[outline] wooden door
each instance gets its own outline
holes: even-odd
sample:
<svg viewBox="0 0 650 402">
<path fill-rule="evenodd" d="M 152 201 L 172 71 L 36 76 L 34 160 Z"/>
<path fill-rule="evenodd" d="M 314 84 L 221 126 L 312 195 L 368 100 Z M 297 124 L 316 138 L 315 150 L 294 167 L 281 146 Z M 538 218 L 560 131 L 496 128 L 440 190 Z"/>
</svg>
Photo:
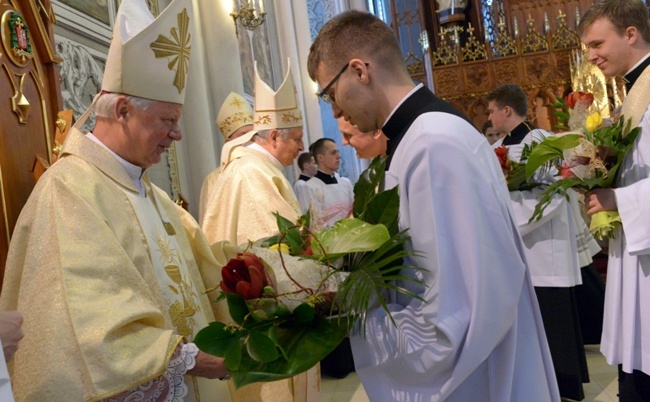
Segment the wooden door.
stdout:
<svg viewBox="0 0 650 402">
<path fill-rule="evenodd" d="M 32 168 L 37 154 L 51 163 L 51 152 L 56 116 L 62 104 L 59 86 L 58 64 L 62 61 L 55 53 L 53 33 L 54 14 L 49 0 L 0 0 L 0 98 L 0 284 L 4 273 L 9 242 L 18 217 L 35 184 Z"/>
</svg>

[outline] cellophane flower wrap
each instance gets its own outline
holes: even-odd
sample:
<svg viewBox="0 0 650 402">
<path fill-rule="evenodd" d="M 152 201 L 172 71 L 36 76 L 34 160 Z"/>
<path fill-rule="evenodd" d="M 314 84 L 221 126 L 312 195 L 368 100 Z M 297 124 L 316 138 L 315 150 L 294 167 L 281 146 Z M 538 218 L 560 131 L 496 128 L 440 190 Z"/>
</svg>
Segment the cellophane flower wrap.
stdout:
<svg viewBox="0 0 650 402">
<path fill-rule="evenodd" d="M 555 194 L 566 194 L 566 190 L 570 188 L 588 190 L 599 188 L 611 188 L 626 154 L 632 146 L 640 131 L 640 127 L 631 127 L 631 122 L 622 116 L 613 124 L 604 124 L 600 111 L 593 110 L 593 95 L 580 92 L 573 92 L 564 99 L 559 98 L 554 105 L 560 125 L 556 129 L 569 130 L 547 138 L 532 148 L 526 166 L 526 175 L 529 179 L 538 168 L 555 166 L 560 174 L 560 179 L 544 190 L 530 220 L 537 220 L 541 218 L 544 210 Z M 622 224 L 617 211 L 601 211 L 591 216 L 590 231 L 597 238 L 601 240 L 612 237 L 615 231 Z"/>
<path fill-rule="evenodd" d="M 227 303 L 232 322 L 214 322 L 199 332 L 194 341 L 203 352 L 223 357 L 237 388 L 255 382 L 273 381 L 291 377 L 308 370 L 334 350 L 351 331 L 365 331 L 365 317 L 369 308 L 379 305 L 390 314 L 383 296 L 387 290 L 393 290 L 421 300 L 419 296 L 393 284 L 398 280 L 422 283 L 416 279 L 399 275 L 403 268 L 420 269 L 404 265 L 404 258 L 414 253 L 406 251 L 404 245 L 409 238 L 406 231 L 399 231 L 397 222 L 399 205 L 397 188 L 381 192 L 375 192 L 384 175 L 386 159 L 376 158 L 355 184 L 354 218 L 343 219 L 330 228 L 315 232 L 310 231 L 309 213 L 292 222 L 276 214 L 279 234 L 250 244 L 222 268 L 222 282 L 216 286 L 222 291 L 217 301 Z"/>
</svg>

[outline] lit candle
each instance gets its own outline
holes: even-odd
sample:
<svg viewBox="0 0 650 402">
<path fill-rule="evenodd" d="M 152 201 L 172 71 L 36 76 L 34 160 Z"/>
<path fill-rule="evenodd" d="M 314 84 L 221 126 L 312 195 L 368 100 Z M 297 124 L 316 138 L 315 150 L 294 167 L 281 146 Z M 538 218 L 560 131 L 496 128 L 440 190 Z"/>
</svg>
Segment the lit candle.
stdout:
<svg viewBox="0 0 650 402">
<path fill-rule="evenodd" d="M 515 37 L 518 37 L 519 35 L 518 28 L 518 24 L 516 16 L 513 16 L 514 22 L 514 31 Z"/>
<path fill-rule="evenodd" d="M 455 0 L 452 0 L 451 9 L 451 14 L 454 14 L 455 6 Z"/>
<path fill-rule="evenodd" d="M 260 14 L 263 14 L 264 12 L 264 0 L 259 0 L 259 6 Z"/>
</svg>

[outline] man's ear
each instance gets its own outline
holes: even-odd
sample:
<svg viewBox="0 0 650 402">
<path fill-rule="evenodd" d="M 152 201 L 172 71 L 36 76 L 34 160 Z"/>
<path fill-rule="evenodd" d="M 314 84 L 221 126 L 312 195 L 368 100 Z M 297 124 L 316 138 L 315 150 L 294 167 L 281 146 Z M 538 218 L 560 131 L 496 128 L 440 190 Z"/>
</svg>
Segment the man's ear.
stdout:
<svg viewBox="0 0 650 402">
<path fill-rule="evenodd" d="M 512 116 L 513 110 L 511 107 L 506 105 L 504 108 L 503 107 L 504 113 L 508 118 Z"/>
<path fill-rule="evenodd" d="M 113 109 L 115 120 L 120 121 L 124 121 L 128 118 L 128 114 L 130 107 L 128 100 L 125 96 L 120 96 L 115 103 L 114 110 Z"/>
<path fill-rule="evenodd" d="M 279 130 L 277 129 L 273 129 L 269 132 L 268 137 L 269 142 L 275 146 L 279 138 L 280 134 Z"/>
<path fill-rule="evenodd" d="M 627 40 L 628 40 L 629 44 L 633 44 L 637 41 L 638 37 L 638 31 L 636 27 L 632 26 L 629 26 L 625 31 L 624 35 Z"/>
<path fill-rule="evenodd" d="M 360 81 L 361 83 L 365 84 L 369 84 L 369 76 L 368 67 L 365 62 L 360 59 L 352 59 L 349 63 L 349 68 L 353 71 Z"/>
</svg>

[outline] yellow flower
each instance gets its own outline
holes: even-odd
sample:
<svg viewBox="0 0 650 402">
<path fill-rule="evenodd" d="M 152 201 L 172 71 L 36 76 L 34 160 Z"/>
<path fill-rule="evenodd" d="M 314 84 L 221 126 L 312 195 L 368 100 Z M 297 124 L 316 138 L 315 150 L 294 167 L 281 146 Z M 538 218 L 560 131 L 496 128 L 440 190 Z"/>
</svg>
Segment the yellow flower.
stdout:
<svg viewBox="0 0 650 402">
<path fill-rule="evenodd" d="M 290 249 L 288 245 L 284 243 L 281 243 L 278 245 L 279 244 L 275 244 L 269 247 L 270 250 L 281 250 L 279 251 L 286 254 L 290 254 Z"/>
<path fill-rule="evenodd" d="M 597 129 L 601 126 L 602 122 L 602 117 L 599 112 L 595 112 L 587 117 L 585 124 L 586 128 L 590 131 L 593 131 Z"/>
</svg>

